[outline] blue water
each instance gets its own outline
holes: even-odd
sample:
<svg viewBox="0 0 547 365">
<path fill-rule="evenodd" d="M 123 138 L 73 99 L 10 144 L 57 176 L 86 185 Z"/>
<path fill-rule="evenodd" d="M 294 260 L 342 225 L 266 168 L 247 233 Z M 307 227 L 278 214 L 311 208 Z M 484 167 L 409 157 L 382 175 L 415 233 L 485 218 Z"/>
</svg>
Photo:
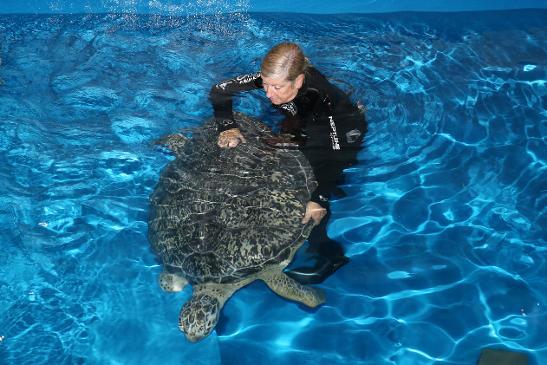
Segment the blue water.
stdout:
<svg viewBox="0 0 547 365">
<path fill-rule="evenodd" d="M 203 17 L 142 17 L 134 15 L 0 16 L 0 181 L 0 364 L 385 364 L 474 364 L 484 346 L 525 352 L 533 365 L 547 364 L 546 142 L 547 128 L 547 10 L 441 14 L 413 13 L 366 15 L 237 14 Z M 282 39 L 298 41 L 318 68 L 368 107 L 369 133 L 358 165 L 347 172 L 346 197 L 334 202 L 329 234 L 343 244 L 352 261 L 319 286 L 327 292 L 327 303 L 314 311 L 280 298 L 258 281 L 236 293 L 226 305 L 215 333 L 199 344 L 188 344 L 177 328 L 178 312 L 191 293 L 189 288 L 177 295 L 161 292 L 157 280 L 161 268 L 146 239 L 148 200 L 163 167 L 173 158 L 152 144 L 160 136 L 203 123 L 212 113 L 206 94 L 213 83 L 236 74 L 257 70 L 265 50 Z M 264 96 L 256 91 L 236 102 L 236 109 L 269 121 L 276 119 Z"/>
</svg>

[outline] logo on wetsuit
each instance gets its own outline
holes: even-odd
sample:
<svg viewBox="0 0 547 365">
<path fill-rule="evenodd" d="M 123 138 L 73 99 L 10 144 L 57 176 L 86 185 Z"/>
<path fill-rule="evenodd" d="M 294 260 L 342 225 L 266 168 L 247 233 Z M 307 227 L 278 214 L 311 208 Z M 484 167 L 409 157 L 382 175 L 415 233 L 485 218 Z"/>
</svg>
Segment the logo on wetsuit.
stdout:
<svg viewBox="0 0 547 365">
<path fill-rule="evenodd" d="M 278 107 L 287 111 L 293 116 L 296 116 L 297 112 L 297 108 L 295 103 L 292 100 L 291 102 L 282 104 L 279 106 Z"/>
<path fill-rule="evenodd" d="M 334 120 L 332 116 L 329 116 L 329 122 L 331 129 L 330 138 L 331 136 L 332 149 L 335 150 L 340 150 L 339 138 L 338 137 L 336 126 Z"/>
<path fill-rule="evenodd" d="M 346 133 L 346 138 L 347 142 L 351 144 L 357 142 L 361 136 L 361 132 L 357 129 L 354 129 Z"/>
</svg>

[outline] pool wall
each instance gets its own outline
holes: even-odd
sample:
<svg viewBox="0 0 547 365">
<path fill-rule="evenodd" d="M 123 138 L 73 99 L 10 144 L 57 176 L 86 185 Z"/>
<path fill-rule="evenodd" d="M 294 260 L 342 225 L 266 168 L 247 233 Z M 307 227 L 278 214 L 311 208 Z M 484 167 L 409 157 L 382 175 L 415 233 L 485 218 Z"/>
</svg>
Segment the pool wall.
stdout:
<svg viewBox="0 0 547 365">
<path fill-rule="evenodd" d="M 177 15 L 236 12 L 283 12 L 324 14 L 341 13 L 370 13 L 407 11 L 442 12 L 496 10 L 539 8 L 547 8 L 547 0 L 522 0 L 517 2 L 513 0 L 485 0 L 481 1 L 471 0 L 452 1 L 394 0 L 373 0 L 325 2 L 321 0 L 307 0 L 303 1 L 283 0 L 220 0 L 216 1 L 206 0 L 88 0 L 81 1 L 42 0 L 2 0 L 0 6 L 0 13 L 103 13 L 114 12 L 147 13 Z"/>
</svg>

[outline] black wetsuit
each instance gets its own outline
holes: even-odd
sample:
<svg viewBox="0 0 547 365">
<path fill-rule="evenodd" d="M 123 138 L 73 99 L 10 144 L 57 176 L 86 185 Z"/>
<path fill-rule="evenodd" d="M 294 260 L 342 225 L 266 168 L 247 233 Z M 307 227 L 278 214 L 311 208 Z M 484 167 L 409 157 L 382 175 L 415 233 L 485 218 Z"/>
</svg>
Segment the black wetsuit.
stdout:
<svg viewBox="0 0 547 365">
<path fill-rule="evenodd" d="M 274 106 L 284 113 L 286 118 L 283 124 L 289 128 L 285 131 L 296 135 L 301 143 L 301 149 L 311 164 L 318 182 L 318 186 L 309 199 L 327 208 L 329 198 L 337 191 L 336 186 L 342 178 L 342 170 L 354 163 L 367 127 L 363 112 L 353 103 L 345 93 L 331 83 L 318 71 L 314 67 L 309 67 L 302 87 L 298 91 L 297 95 L 291 102 Z M 239 76 L 212 86 L 210 96 L 219 132 L 237 127 L 237 123 L 233 120 L 232 97 L 238 93 L 262 88 L 262 79 L 259 73 Z"/>
<path fill-rule="evenodd" d="M 363 111 L 358 108 L 343 91 L 333 85 L 315 68 L 309 67 L 305 75 L 304 83 L 293 100 L 285 104 L 275 105 L 286 117 L 282 125 L 282 131 L 294 135 L 314 171 L 318 184 L 310 199 L 328 209 L 328 202 L 331 196 L 339 191 L 336 186 L 343 180 L 343 170 L 356 162 L 356 155 L 360 149 L 367 126 Z M 261 73 L 242 75 L 212 86 L 210 96 L 219 132 L 238 127 L 233 118 L 232 97 L 241 92 L 263 88 Z M 326 228 L 330 212 L 328 212 L 319 225 L 315 227 L 310 236 L 309 241 L 311 251 L 325 257 L 344 256 L 341 246 L 328 238 Z"/>
</svg>

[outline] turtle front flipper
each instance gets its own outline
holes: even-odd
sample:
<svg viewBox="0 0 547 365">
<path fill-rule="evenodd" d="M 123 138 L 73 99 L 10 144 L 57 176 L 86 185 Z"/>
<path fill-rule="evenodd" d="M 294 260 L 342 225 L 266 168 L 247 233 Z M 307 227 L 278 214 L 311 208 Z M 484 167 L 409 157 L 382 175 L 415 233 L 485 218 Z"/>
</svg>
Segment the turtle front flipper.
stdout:
<svg viewBox="0 0 547 365">
<path fill-rule="evenodd" d="M 315 307 L 325 302 L 325 295 L 322 290 L 302 285 L 285 274 L 278 268 L 263 272 L 259 278 L 265 282 L 271 290 L 272 290 L 277 294 L 285 298 L 299 302 L 311 307 Z"/>
<path fill-rule="evenodd" d="M 176 274 L 165 272 L 161 272 L 159 280 L 160 286 L 164 291 L 169 292 L 177 292 L 182 291 L 184 287 L 188 284 L 187 280 L 181 276 Z"/>
<path fill-rule="evenodd" d="M 211 284 L 197 285 L 193 287 L 193 294 L 189 301 L 184 304 L 179 316 L 179 329 L 184 332 L 188 340 L 192 342 L 197 342 L 210 334 L 218 322 L 220 312 L 225 303 L 237 289 L 247 284 L 251 280 L 247 280 L 234 284 Z"/>
</svg>

